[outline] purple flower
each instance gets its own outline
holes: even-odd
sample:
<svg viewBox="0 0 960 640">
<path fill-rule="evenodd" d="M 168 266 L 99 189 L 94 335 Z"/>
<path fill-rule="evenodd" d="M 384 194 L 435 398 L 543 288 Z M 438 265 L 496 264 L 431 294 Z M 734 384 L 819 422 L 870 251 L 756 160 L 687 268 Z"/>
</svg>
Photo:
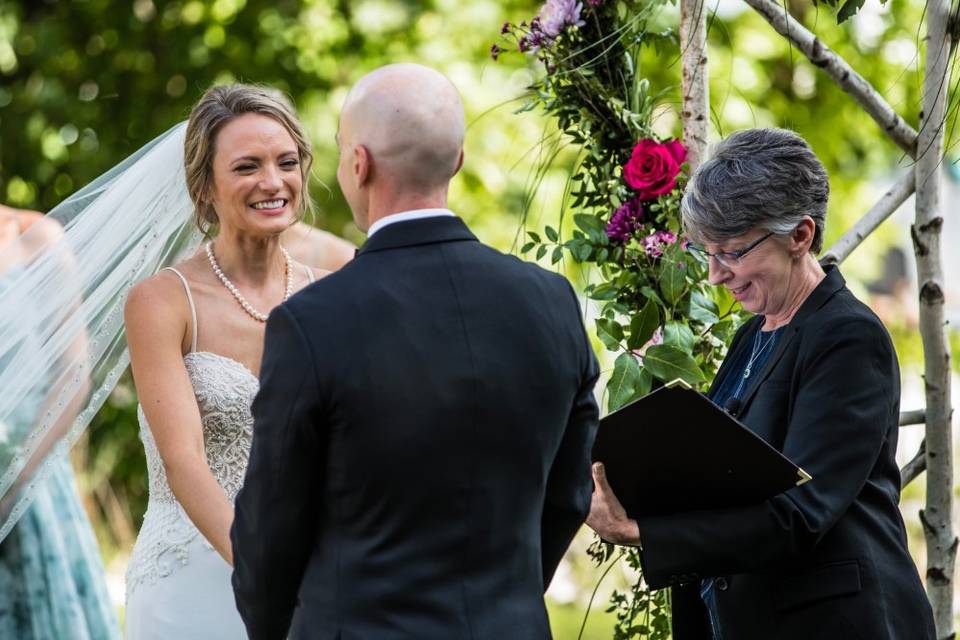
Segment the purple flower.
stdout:
<svg viewBox="0 0 960 640">
<path fill-rule="evenodd" d="M 551 40 L 555 38 L 565 29 L 569 26 L 581 26 L 585 24 L 581 17 L 582 3 L 575 0 L 547 0 L 541 9 L 537 17 L 540 23 L 540 30 Z"/>
<path fill-rule="evenodd" d="M 633 199 L 620 206 L 612 215 L 606 227 L 606 231 L 608 238 L 612 241 L 619 243 L 626 243 L 642 225 L 643 212 L 643 207 L 640 201 Z"/>
<path fill-rule="evenodd" d="M 503 51 L 497 44 L 493 44 L 490 48 L 490 54 L 493 60 L 496 61 L 499 54 Z"/>
<path fill-rule="evenodd" d="M 511 26 L 510 22 L 504 22 L 502 27 L 501 30 L 501 34 L 506 34 L 510 31 L 511 27 Z"/>
<path fill-rule="evenodd" d="M 668 231 L 657 231 L 645 237 L 641 241 L 647 255 L 653 257 L 658 257 L 662 256 L 664 248 L 676 242 L 676 235 Z"/>
<path fill-rule="evenodd" d="M 530 48 L 529 40 L 525 35 L 518 40 L 519 51 L 523 53 L 527 52 Z"/>
</svg>

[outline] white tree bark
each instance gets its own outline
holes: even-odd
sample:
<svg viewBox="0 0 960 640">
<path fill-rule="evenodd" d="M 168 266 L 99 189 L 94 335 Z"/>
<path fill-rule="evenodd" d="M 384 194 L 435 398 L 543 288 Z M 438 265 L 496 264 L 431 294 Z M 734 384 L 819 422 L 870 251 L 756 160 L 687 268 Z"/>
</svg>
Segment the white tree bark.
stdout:
<svg viewBox="0 0 960 640">
<path fill-rule="evenodd" d="M 680 42 L 682 54 L 682 117 L 684 142 L 687 148 L 687 161 L 691 175 L 705 158 L 707 149 L 710 119 L 709 114 L 709 93 L 706 40 L 706 15 L 707 11 L 704 0 L 680 0 Z"/>
<path fill-rule="evenodd" d="M 848 257 L 856 247 L 885 220 L 897 210 L 914 192 L 916 183 L 913 169 L 899 179 L 894 186 L 827 251 L 821 259 L 821 264 L 838 264 Z"/>
<path fill-rule="evenodd" d="M 948 89 L 946 77 L 951 50 L 951 39 L 947 31 L 950 18 L 950 0 L 929 0 L 927 4 L 925 69 L 921 125 L 917 143 L 915 222 L 911 230 L 916 258 L 920 296 L 920 331 L 923 344 L 925 367 L 926 431 L 925 443 L 927 502 L 921 515 L 927 546 L 926 588 L 933 607 L 938 639 L 954 638 L 953 601 L 953 584 L 957 538 L 952 527 L 953 482 L 953 460 L 951 430 L 950 352 L 945 333 L 943 277 L 940 246 L 942 222 L 939 199 L 940 172 L 943 155 L 943 126 Z"/>
<path fill-rule="evenodd" d="M 788 14 L 783 5 L 775 0 L 744 0 L 754 9 L 778 32 L 785 37 L 805 55 L 815 65 L 824 70 L 846 92 L 857 101 L 888 135 L 897 144 L 912 157 L 916 156 L 917 140 L 917 132 L 912 129 L 873 87 L 870 83 L 859 74 L 840 56 L 824 44 L 812 33 Z M 930 15 L 928 23 L 934 18 Z"/>
</svg>

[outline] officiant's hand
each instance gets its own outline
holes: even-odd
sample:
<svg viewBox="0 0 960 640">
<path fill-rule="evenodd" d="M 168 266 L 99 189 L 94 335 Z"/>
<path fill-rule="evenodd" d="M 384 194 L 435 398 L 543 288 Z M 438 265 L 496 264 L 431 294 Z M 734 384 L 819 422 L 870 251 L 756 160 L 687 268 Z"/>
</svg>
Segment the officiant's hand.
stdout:
<svg viewBox="0 0 960 640">
<path fill-rule="evenodd" d="M 639 528 L 637 522 L 629 517 L 607 481 L 603 463 L 594 463 L 592 469 L 595 488 L 592 497 L 590 511 L 586 521 L 588 525 L 598 533 L 603 540 L 620 545 L 640 545 Z"/>
</svg>

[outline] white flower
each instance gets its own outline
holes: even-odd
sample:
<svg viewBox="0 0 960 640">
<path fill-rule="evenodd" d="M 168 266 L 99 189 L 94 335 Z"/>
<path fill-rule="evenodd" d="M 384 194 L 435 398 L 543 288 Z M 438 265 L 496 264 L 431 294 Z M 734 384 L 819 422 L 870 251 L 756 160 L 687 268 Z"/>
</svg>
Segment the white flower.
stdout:
<svg viewBox="0 0 960 640">
<path fill-rule="evenodd" d="M 541 32 L 550 38 L 556 38 L 567 26 L 582 26 L 586 23 L 580 18 L 582 3 L 575 0 L 547 0 L 541 9 L 538 15 L 540 22 Z"/>
</svg>

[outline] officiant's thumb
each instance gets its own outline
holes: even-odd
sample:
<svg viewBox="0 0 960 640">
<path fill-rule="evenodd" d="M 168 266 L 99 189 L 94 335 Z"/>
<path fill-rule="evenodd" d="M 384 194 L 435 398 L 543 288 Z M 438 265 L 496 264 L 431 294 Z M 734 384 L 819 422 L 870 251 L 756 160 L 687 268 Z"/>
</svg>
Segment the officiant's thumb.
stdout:
<svg viewBox="0 0 960 640">
<path fill-rule="evenodd" d="M 605 473 L 605 468 L 603 463 L 598 462 L 593 464 L 592 469 L 595 482 L 598 488 L 606 488 L 607 484 Z"/>
</svg>

